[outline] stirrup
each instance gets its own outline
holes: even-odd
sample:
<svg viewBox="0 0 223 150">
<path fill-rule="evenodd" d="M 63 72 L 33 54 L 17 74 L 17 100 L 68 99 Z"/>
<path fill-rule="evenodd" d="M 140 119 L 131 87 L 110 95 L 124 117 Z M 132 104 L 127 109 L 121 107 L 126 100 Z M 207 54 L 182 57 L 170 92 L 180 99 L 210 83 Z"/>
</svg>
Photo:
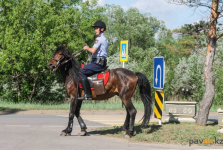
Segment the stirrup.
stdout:
<svg viewBox="0 0 223 150">
<path fill-rule="evenodd" d="M 84 94 L 84 96 L 82 97 L 78 97 L 78 100 L 92 100 L 92 96 L 90 95 Z"/>
</svg>

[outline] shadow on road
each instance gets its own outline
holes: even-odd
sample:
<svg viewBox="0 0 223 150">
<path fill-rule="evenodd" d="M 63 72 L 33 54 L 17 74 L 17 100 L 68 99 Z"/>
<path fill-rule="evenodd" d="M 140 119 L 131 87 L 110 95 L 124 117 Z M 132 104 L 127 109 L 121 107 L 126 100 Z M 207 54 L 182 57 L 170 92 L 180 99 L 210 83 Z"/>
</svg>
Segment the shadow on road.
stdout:
<svg viewBox="0 0 223 150">
<path fill-rule="evenodd" d="M 114 128 L 108 127 L 108 129 L 105 128 L 93 130 L 92 131 L 88 131 L 88 134 L 91 135 L 93 134 L 98 135 L 99 134 L 100 135 L 115 134 L 119 134 L 117 133 L 121 132 L 121 127 L 112 127 Z"/>
<path fill-rule="evenodd" d="M 109 127 L 107 128 L 97 129 L 93 131 L 89 131 L 88 134 L 102 135 L 113 134 L 117 134 L 121 133 L 121 128 L 123 127 L 112 127 L 114 128 Z M 148 133 L 152 133 L 160 129 L 162 127 L 159 125 L 149 125 L 148 127 L 144 128 L 140 128 L 142 127 L 139 125 L 137 125 L 133 128 L 135 129 L 135 133 L 138 134 L 142 133 L 143 131 L 143 129 L 149 130 L 146 132 Z"/>
<path fill-rule="evenodd" d="M 8 109 L 0 107 L 0 115 L 7 115 L 14 114 L 20 111 L 24 111 L 25 110 L 15 109 Z"/>
</svg>

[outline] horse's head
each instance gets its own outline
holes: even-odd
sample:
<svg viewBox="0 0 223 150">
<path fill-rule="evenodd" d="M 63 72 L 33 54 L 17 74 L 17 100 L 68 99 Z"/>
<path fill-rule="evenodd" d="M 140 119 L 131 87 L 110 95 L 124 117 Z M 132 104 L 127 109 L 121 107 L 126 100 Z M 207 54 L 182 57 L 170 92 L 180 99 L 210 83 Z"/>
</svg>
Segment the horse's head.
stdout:
<svg viewBox="0 0 223 150">
<path fill-rule="evenodd" d="M 50 61 L 48 62 L 47 67 L 53 71 L 54 72 L 55 72 L 70 60 L 72 59 L 72 54 L 70 54 L 70 52 L 66 49 L 67 48 L 63 46 L 59 46 L 54 53 Z"/>
</svg>

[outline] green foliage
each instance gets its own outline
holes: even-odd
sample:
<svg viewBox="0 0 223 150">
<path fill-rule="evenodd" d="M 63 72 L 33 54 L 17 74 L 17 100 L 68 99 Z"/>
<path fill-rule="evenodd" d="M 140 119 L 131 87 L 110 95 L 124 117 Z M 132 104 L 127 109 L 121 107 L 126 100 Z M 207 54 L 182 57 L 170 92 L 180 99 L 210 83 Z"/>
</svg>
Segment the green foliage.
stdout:
<svg viewBox="0 0 223 150">
<path fill-rule="evenodd" d="M 175 98 L 190 99 L 199 102 L 202 98 L 204 90 L 204 85 L 203 66 L 207 42 L 206 36 L 208 24 L 202 21 L 198 23 L 185 25 L 180 28 L 172 31 L 165 28 L 164 23 L 149 14 L 141 14 L 137 8 L 131 8 L 125 11 L 120 6 L 108 5 L 102 7 L 98 5 L 96 0 L 92 0 L 83 2 L 79 0 L 55 0 L 51 1 L 39 0 L 22 0 L 5 0 L 0 2 L 0 70 L 0 98 L 6 101 L 23 102 L 35 102 L 39 103 L 52 102 L 67 102 L 67 98 L 65 93 L 63 84 L 60 78 L 60 72 L 54 75 L 45 67 L 57 46 L 66 44 L 72 52 L 82 49 L 85 44 L 93 46 L 94 31 L 91 27 L 97 19 L 105 21 L 107 28 L 105 34 L 110 43 L 109 48 L 108 63 L 110 69 L 122 67 L 123 63 L 119 62 L 120 40 L 129 40 L 129 60 L 125 64 L 125 68 L 146 74 L 153 88 L 153 58 L 157 56 L 164 56 L 166 65 L 165 88 L 165 100 L 174 100 Z M 222 85 L 223 79 L 222 75 L 223 71 L 222 67 L 223 53 L 221 50 L 223 41 L 219 38 L 215 56 L 214 71 L 216 79 L 216 93 L 214 103 L 216 105 L 222 105 L 221 99 L 223 94 L 222 89 Z M 81 62 L 86 62 L 88 54 L 84 52 L 76 59 Z M 134 96 L 135 99 L 139 99 L 139 94 L 137 90 Z M 151 89 L 153 94 L 155 89 Z"/>
<path fill-rule="evenodd" d="M 179 29 L 175 29 L 174 28 L 173 33 L 178 35 L 178 41 L 179 49 L 181 53 L 190 54 L 192 50 L 194 50 L 195 47 L 200 49 L 207 46 L 207 36 L 206 36 L 208 32 L 209 27 L 209 23 L 208 22 L 200 21 L 199 22 L 191 24 L 186 24 L 180 28 Z"/>
<path fill-rule="evenodd" d="M 141 48 L 144 50 L 150 47 L 156 46 L 155 45 L 155 33 L 157 33 L 162 26 L 163 28 L 163 22 L 153 17 L 148 14 L 140 14 L 138 9 L 134 8 L 130 8 L 125 13 L 122 7 L 113 5 L 108 5 L 106 6 L 105 7 L 105 14 L 106 14 L 103 19 L 104 19 L 108 27 L 106 34 L 106 36 L 108 39 L 110 43 L 109 50 L 110 55 L 114 54 L 119 52 L 120 46 L 120 41 L 123 40 L 128 40 L 129 42 L 129 53 L 130 56 L 135 53 L 131 50 L 135 48 L 133 47 Z"/>
<path fill-rule="evenodd" d="M 204 90 L 204 81 L 203 68 L 203 64 L 205 57 L 205 56 L 198 54 L 195 52 L 188 57 L 189 58 L 182 57 L 184 58 L 180 59 L 179 63 L 174 70 L 174 77 L 171 84 L 172 86 L 172 95 L 178 95 L 178 99 L 182 98 L 186 98 L 188 100 L 198 101 L 199 102 L 202 98 Z M 206 49 L 202 50 L 205 51 L 205 50 Z"/>
<path fill-rule="evenodd" d="M 175 97 L 171 99 L 175 101 L 175 98 L 180 99 L 184 99 L 191 100 L 199 102 L 202 100 L 205 88 L 205 84 L 203 71 L 203 67 L 205 59 L 205 55 L 204 55 L 207 49 L 207 48 L 196 49 L 196 47 L 195 46 L 195 50 L 193 50 L 189 56 L 185 57 L 179 58 L 179 63 L 174 67 L 173 72 L 174 72 L 172 77 L 171 78 L 167 78 L 167 83 L 170 83 L 171 87 L 171 93 L 169 93 L 170 98 L 171 97 Z M 223 41 L 219 38 L 218 44 L 216 50 L 214 66 L 215 84 L 215 97 L 213 103 L 214 105 L 219 106 L 223 104 L 221 100 L 222 98 L 222 85 L 223 79 L 222 75 L 223 71 L 222 67 L 223 54 L 222 50 L 223 46 Z M 169 72 L 167 72 L 167 76 L 168 76 Z"/>
<path fill-rule="evenodd" d="M 31 1 L 27 0 L 20 1 L 17 0 L 13 1 L 0 1 L 0 16 L 1 20 L 0 29 L 0 67 L 1 65 L 0 76 L 1 84 L 4 87 L 0 89 L 2 98 L 12 100 L 15 102 L 24 101 L 41 101 L 43 102 L 47 100 L 51 97 L 61 99 L 63 96 L 64 91 L 63 86 L 59 86 L 56 93 L 49 90 L 54 86 L 53 81 L 60 82 L 59 76 L 52 76 L 51 72 L 46 67 L 47 62 L 51 57 L 57 46 L 61 44 L 68 44 L 68 48 L 74 51 L 76 51 L 82 48 L 84 43 L 91 44 L 93 43 L 93 34 L 91 26 L 95 20 L 100 19 L 103 8 L 97 6 L 97 1 L 85 2 L 83 3 L 78 0 L 51 1 L 35 0 Z M 80 57 L 82 60 L 84 56 Z"/>
<path fill-rule="evenodd" d="M 222 52 L 223 46 L 223 40 L 219 38 L 218 43 L 215 56 L 214 67 L 215 84 L 215 97 L 213 103 L 214 104 L 219 105 L 223 105 L 222 98 L 223 92 L 222 88 L 223 90 L 223 84 L 222 86 L 223 80 L 223 67 L 222 69 L 223 61 L 223 50 Z"/>
</svg>

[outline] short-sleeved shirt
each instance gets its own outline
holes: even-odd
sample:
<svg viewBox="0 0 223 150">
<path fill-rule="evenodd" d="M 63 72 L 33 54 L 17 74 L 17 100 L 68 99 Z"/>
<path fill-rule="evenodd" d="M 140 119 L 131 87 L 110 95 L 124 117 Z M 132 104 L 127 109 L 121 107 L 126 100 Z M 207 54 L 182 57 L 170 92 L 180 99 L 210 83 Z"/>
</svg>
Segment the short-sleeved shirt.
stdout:
<svg viewBox="0 0 223 150">
<path fill-rule="evenodd" d="M 95 40 L 95 42 L 93 46 L 94 47 L 98 48 L 97 49 L 97 50 L 94 54 L 93 52 L 92 58 L 103 57 L 107 57 L 109 43 L 107 39 L 106 38 L 102 32 Z"/>
</svg>

